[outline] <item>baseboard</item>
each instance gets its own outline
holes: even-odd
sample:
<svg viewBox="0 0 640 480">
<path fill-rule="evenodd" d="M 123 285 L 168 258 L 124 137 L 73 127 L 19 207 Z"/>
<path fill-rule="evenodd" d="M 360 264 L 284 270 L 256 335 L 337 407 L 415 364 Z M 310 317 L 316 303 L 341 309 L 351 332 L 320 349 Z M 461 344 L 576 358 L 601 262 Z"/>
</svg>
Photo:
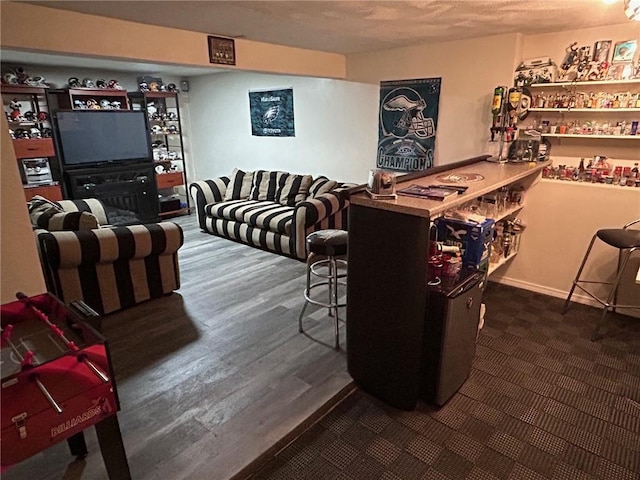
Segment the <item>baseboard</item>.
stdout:
<svg viewBox="0 0 640 480">
<path fill-rule="evenodd" d="M 527 290 L 557 298 L 566 299 L 569 292 L 567 291 L 556 289 L 541 285 L 508 277 L 503 277 L 499 278 L 490 278 L 490 281 L 510 286 Z M 575 291 L 572 297 L 572 301 L 583 304 L 596 307 L 600 307 L 603 306 L 590 297 Z"/>
<path fill-rule="evenodd" d="M 331 411 L 343 400 L 353 393 L 357 388 L 354 381 L 352 381 L 342 389 L 310 416 L 298 425 L 290 432 L 272 446 L 265 452 L 235 475 L 229 480 L 246 480 L 250 479 L 271 461 L 275 458 L 275 456 L 296 440 L 301 435 Z"/>
<path fill-rule="evenodd" d="M 502 277 L 500 278 L 491 278 L 488 280 L 501 284 L 523 289 L 537 293 L 562 299 L 566 299 L 569 292 L 567 291 L 556 289 L 545 286 L 508 277 Z M 572 296 L 572 302 L 578 303 L 598 308 L 602 308 L 602 305 L 587 295 L 580 293 L 580 289 L 576 289 Z M 618 311 L 627 315 L 636 317 L 640 316 L 638 308 L 629 307 Z"/>
</svg>

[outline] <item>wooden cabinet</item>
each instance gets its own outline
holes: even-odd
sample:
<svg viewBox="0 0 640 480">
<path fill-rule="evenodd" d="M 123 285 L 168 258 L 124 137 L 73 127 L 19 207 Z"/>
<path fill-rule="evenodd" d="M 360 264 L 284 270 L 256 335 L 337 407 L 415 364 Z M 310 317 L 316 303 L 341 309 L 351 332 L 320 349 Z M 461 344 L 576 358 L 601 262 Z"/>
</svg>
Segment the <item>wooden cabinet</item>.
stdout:
<svg viewBox="0 0 640 480">
<path fill-rule="evenodd" d="M 24 191 L 26 200 L 27 201 L 31 200 L 36 195 L 44 197 L 52 201 L 58 201 L 63 199 L 62 191 L 60 185 L 52 184 L 53 185 L 32 186 L 28 186 L 24 187 Z"/>
<path fill-rule="evenodd" d="M 129 97 L 132 109 L 146 111 L 149 123 L 154 162 L 156 166 L 156 180 L 159 196 L 159 207 L 160 215 L 173 215 L 187 213 L 190 208 L 190 200 L 187 193 L 187 184 L 184 151 L 182 126 L 180 114 L 179 97 L 177 92 L 130 92 Z"/>
<path fill-rule="evenodd" d="M 31 198 L 35 193 L 43 196 L 47 193 L 61 198 L 61 192 L 56 175 L 57 169 L 53 168 L 57 162 L 52 130 L 47 92 L 48 88 L 17 85 L 3 85 L 1 89 L 4 111 L 7 118 L 15 154 L 27 198 Z M 30 187 L 27 191 L 27 187 L 41 186 L 42 190 L 38 194 Z M 49 190 L 46 186 L 53 186 Z"/>
</svg>

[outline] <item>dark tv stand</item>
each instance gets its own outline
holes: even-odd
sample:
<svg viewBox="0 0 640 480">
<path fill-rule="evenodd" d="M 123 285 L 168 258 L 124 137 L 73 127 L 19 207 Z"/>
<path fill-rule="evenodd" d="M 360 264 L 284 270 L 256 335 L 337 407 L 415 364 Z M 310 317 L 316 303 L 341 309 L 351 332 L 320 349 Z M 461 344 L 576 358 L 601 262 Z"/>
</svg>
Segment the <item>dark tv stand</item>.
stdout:
<svg viewBox="0 0 640 480">
<path fill-rule="evenodd" d="M 158 211 L 157 193 L 153 165 L 148 163 L 107 166 L 97 166 L 88 168 L 70 169 L 65 170 L 65 186 L 71 199 L 99 198 L 105 205 L 109 223 L 113 225 L 125 225 L 155 222 L 159 220 Z"/>
</svg>

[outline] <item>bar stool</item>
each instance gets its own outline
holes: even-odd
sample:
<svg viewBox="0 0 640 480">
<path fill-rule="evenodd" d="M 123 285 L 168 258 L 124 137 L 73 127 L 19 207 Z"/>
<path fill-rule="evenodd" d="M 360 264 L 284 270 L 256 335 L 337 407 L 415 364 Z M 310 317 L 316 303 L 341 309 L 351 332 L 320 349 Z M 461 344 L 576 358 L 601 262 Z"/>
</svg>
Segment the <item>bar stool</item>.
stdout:
<svg viewBox="0 0 640 480">
<path fill-rule="evenodd" d="M 617 308 L 639 308 L 638 305 L 627 305 L 617 304 L 617 290 L 625 267 L 632 253 L 640 247 L 640 230 L 629 229 L 630 226 L 640 222 L 640 218 L 624 225 L 623 228 L 615 229 L 604 229 L 598 230 L 592 238 L 562 310 L 562 314 L 566 313 L 569 306 L 571 297 L 576 287 L 583 291 L 603 306 L 603 312 L 593 332 L 591 340 L 595 341 L 602 326 L 609 309 L 615 310 Z M 580 278 L 596 238 L 613 247 L 619 249 L 618 265 L 615 280 L 612 282 L 607 282 L 588 280 L 584 280 Z M 580 284 L 594 284 L 611 285 L 611 289 L 607 296 L 606 300 L 600 298 L 585 288 Z"/>
<path fill-rule="evenodd" d="M 346 303 L 338 303 L 338 285 L 346 285 L 345 280 L 347 276 L 347 261 L 340 258 L 346 255 L 348 244 L 348 232 L 343 230 L 328 229 L 313 232 L 306 236 L 306 243 L 308 252 L 306 275 L 306 287 L 304 291 L 305 303 L 299 316 L 299 332 L 303 333 L 302 319 L 309 303 L 327 308 L 329 316 L 334 317 L 335 321 L 335 349 L 339 351 L 339 319 L 338 308 L 346 306 Z M 327 284 L 329 297 L 328 302 L 324 302 L 311 298 L 312 289 Z M 324 279 L 313 284 L 311 282 L 311 275 Z"/>
</svg>

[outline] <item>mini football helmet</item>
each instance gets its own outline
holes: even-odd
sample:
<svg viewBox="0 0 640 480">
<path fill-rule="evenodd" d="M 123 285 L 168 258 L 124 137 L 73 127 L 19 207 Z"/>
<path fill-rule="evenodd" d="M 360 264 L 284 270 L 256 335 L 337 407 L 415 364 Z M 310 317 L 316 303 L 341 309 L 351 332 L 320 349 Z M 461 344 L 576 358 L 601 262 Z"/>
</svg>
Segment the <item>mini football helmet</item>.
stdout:
<svg viewBox="0 0 640 480">
<path fill-rule="evenodd" d="M 41 134 L 43 138 L 49 138 L 53 137 L 53 132 L 51 128 L 44 128 L 41 130 Z"/>
<path fill-rule="evenodd" d="M 172 83 L 169 83 L 167 86 L 167 91 L 172 92 L 177 92 L 178 90 L 176 84 Z"/>
<path fill-rule="evenodd" d="M 19 84 L 18 80 L 18 76 L 14 73 L 12 72 L 8 72 L 3 75 L 3 81 L 8 84 L 15 85 Z"/>
<path fill-rule="evenodd" d="M 120 109 L 121 107 L 121 102 L 119 101 L 112 101 L 111 104 L 111 108 L 114 109 Z"/>
<path fill-rule="evenodd" d="M 101 89 L 105 89 L 107 88 L 107 84 L 105 80 L 101 78 L 97 78 L 95 83 L 96 87 Z"/>
<path fill-rule="evenodd" d="M 30 137 L 33 138 L 41 138 L 42 136 L 42 132 L 37 127 L 32 127 L 29 131 L 30 133 Z"/>
<path fill-rule="evenodd" d="M 149 91 L 149 87 L 147 83 L 146 82 L 142 82 L 140 83 L 139 84 L 139 89 L 141 92 L 145 92 Z"/>
<path fill-rule="evenodd" d="M 78 78 L 76 77 L 70 77 L 68 80 L 68 87 L 71 88 L 80 88 L 81 86 L 81 84 Z"/>
<path fill-rule="evenodd" d="M 74 103 L 74 108 L 79 109 L 83 109 L 87 108 L 86 104 L 82 100 L 76 99 L 72 102 Z"/>
<path fill-rule="evenodd" d="M 14 131 L 15 138 L 20 139 L 26 139 L 31 138 L 30 134 L 26 129 L 22 128 L 19 128 Z"/>
<path fill-rule="evenodd" d="M 36 120 L 36 115 L 34 111 L 31 110 L 26 112 L 23 115 L 26 121 L 33 122 Z"/>
<path fill-rule="evenodd" d="M 117 80 L 113 79 L 112 79 L 107 82 L 107 88 L 112 89 L 118 90 L 122 90 L 123 88 L 118 82 Z"/>
<path fill-rule="evenodd" d="M 151 127 L 151 132 L 154 134 L 162 134 L 162 129 L 159 125 L 155 125 Z"/>
<path fill-rule="evenodd" d="M 95 85 L 92 79 L 88 78 L 84 78 L 82 81 L 82 87 L 85 88 L 95 88 Z"/>
<path fill-rule="evenodd" d="M 87 99 L 86 104 L 86 108 L 91 109 L 100 109 L 100 106 L 97 100 L 93 99 Z"/>
<path fill-rule="evenodd" d="M 178 132 L 177 126 L 175 125 L 170 125 L 167 127 L 167 131 L 170 133 L 174 134 Z"/>
<path fill-rule="evenodd" d="M 109 100 L 105 99 L 101 99 L 99 103 L 100 107 L 103 109 L 110 109 L 112 108 L 111 103 Z"/>
<path fill-rule="evenodd" d="M 49 117 L 48 113 L 43 111 L 41 111 L 37 113 L 37 120 L 41 122 L 43 122 L 48 121 Z"/>
</svg>

